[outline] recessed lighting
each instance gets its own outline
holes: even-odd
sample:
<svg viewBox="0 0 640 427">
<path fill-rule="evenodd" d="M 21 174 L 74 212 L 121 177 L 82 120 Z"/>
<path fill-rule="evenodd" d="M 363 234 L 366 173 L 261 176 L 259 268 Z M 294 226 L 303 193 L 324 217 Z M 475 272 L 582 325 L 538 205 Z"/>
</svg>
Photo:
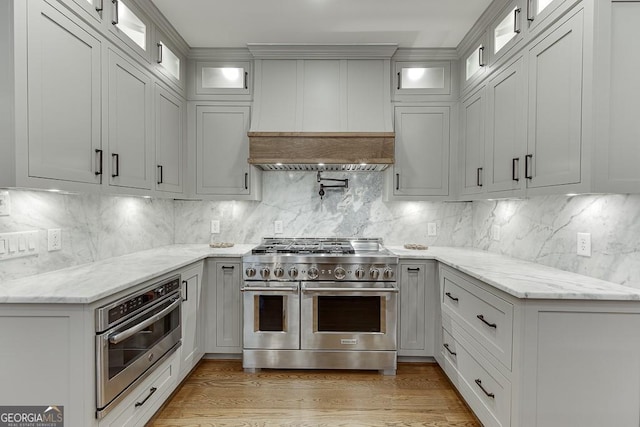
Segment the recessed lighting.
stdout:
<svg viewBox="0 0 640 427">
<path fill-rule="evenodd" d="M 318 166 L 323 167 L 321 166 L 325 166 L 325 164 L 323 163 L 318 163 Z"/>
<path fill-rule="evenodd" d="M 57 189 L 50 189 L 48 190 L 49 192 L 58 193 L 62 191 L 58 189 Z"/>
<path fill-rule="evenodd" d="M 565 195 L 568 197 L 572 197 L 577 196 L 580 194 L 574 193 L 569 193 Z"/>
</svg>

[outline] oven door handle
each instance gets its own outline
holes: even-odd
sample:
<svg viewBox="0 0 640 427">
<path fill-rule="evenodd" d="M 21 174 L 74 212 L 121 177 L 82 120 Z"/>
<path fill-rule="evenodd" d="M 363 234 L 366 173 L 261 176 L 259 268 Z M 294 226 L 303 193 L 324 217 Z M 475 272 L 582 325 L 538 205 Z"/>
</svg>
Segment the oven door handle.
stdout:
<svg viewBox="0 0 640 427">
<path fill-rule="evenodd" d="M 398 293 L 399 289 L 395 287 L 387 288 L 351 288 L 329 287 L 320 287 L 316 288 L 312 287 L 308 287 L 302 286 L 302 292 L 317 293 L 324 293 L 328 292 L 335 293 L 354 293 L 358 292 L 379 293 Z"/>
<path fill-rule="evenodd" d="M 257 287 L 247 286 L 240 288 L 241 292 L 298 292 L 298 287 Z"/>
<path fill-rule="evenodd" d="M 181 304 L 181 300 L 178 296 L 172 304 L 158 313 L 142 322 L 137 324 L 131 328 L 119 333 L 109 336 L 109 342 L 115 345 L 123 341 L 144 329 L 166 316 Z"/>
</svg>

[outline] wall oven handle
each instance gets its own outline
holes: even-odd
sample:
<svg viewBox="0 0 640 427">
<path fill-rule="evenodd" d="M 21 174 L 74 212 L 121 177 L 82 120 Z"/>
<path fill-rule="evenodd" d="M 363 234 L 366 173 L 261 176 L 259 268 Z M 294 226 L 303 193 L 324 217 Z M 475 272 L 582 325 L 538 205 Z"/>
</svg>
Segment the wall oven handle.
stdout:
<svg viewBox="0 0 640 427">
<path fill-rule="evenodd" d="M 246 286 L 248 287 L 243 287 L 239 290 L 242 292 L 270 292 L 274 291 L 289 292 L 296 292 L 298 291 L 298 287 L 260 287 Z"/>
<path fill-rule="evenodd" d="M 302 287 L 302 292 L 317 293 L 324 293 L 328 292 L 335 293 L 343 293 L 366 292 L 373 293 L 377 292 L 384 293 L 398 293 L 399 289 L 395 287 L 387 288 L 357 288 L 323 287 L 314 288 L 306 287 Z"/>
<path fill-rule="evenodd" d="M 142 322 L 137 324 L 131 328 L 119 333 L 109 336 L 109 342 L 115 345 L 123 341 L 144 329 L 164 317 L 172 311 L 182 303 L 180 297 L 176 297 L 173 303 L 155 315 Z"/>
</svg>

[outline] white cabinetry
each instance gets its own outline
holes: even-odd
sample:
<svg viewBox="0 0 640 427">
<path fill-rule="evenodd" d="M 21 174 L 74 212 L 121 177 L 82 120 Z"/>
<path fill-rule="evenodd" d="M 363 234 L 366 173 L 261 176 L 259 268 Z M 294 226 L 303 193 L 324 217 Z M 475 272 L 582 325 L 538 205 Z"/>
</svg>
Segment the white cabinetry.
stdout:
<svg viewBox="0 0 640 427">
<path fill-rule="evenodd" d="M 230 258 L 228 259 L 211 259 L 207 261 L 207 275 L 209 282 L 207 286 L 206 295 L 205 349 L 206 353 L 239 354 L 242 350 L 242 321 L 241 290 L 241 260 Z"/>
<path fill-rule="evenodd" d="M 486 111 L 485 104 L 485 88 L 483 86 L 466 98 L 461 105 L 461 141 L 460 154 L 461 162 L 460 169 L 462 176 L 461 195 L 471 195 L 483 192 L 483 185 L 485 177 L 485 163 L 484 159 L 485 143 L 485 126 L 486 120 L 485 115 Z"/>
<path fill-rule="evenodd" d="M 185 112 L 185 102 L 170 91 L 156 83 L 155 90 L 155 129 L 156 179 L 156 189 L 164 192 L 183 193 L 183 151 Z"/>
<path fill-rule="evenodd" d="M 203 338 L 203 331 L 201 303 L 203 271 L 204 262 L 199 262 L 194 265 L 189 267 L 181 272 L 182 287 L 181 291 L 183 300 L 181 309 L 182 335 L 182 344 L 180 348 L 180 378 L 184 378 L 191 370 L 204 354 Z"/>
<path fill-rule="evenodd" d="M 447 196 L 449 192 L 450 148 L 450 107 L 444 106 L 404 106 L 395 108 L 395 129 L 396 135 L 395 150 L 395 163 L 388 173 L 385 186 L 387 199 L 403 200 L 418 200 L 428 196 Z"/>
<path fill-rule="evenodd" d="M 437 296 L 436 269 L 436 263 L 432 261 L 401 260 L 399 266 L 398 285 L 400 289 L 399 298 L 398 347 L 398 356 L 411 356 L 434 357 L 434 339 L 436 331 L 435 324 L 435 306 L 439 304 Z"/>
<path fill-rule="evenodd" d="M 140 56 L 146 62 L 150 62 L 151 42 L 151 21 L 142 11 L 138 5 L 132 0 L 103 0 L 108 9 L 109 23 L 109 31 L 114 35 L 133 52 Z"/>
<path fill-rule="evenodd" d="M 511 0 L 499 14 L 497 19 L 489 26 L 489 35 L 491 42 L 491 62 L 493 63 L 503 56 L 522 41 L 524 33 L 523 29 L 526 21 L 526 13 L 523 13 L 519 0 Z"/>
</svg>

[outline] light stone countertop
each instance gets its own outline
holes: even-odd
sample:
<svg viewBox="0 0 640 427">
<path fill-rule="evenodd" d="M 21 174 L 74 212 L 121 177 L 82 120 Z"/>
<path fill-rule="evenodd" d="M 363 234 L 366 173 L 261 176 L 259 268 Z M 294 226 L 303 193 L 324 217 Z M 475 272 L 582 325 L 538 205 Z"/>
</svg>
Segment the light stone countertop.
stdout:
<svg viewBox="0 0 640 427">
<path fill-rule="evenodd" d="M 256 245 L 250 244 L 236 245 L 230 248 L 213 249 L 204 244 L 183 244 L 166 246 L 46 273 L 0 283 L 0 303 L 54 303 L 85 304 L 91 303 L 206 258 L 227 257 L 241 257 Z M 446 264 L 518 298 L 543 299 L 640 301 L 640 289 L 633 288 L 541 265 L 475 249 L 463 248 L 431 247 L 427 250 L 408 250 L 398 246 L 386 246 L 401 259 L 433 259 Z"/>
</svg>

